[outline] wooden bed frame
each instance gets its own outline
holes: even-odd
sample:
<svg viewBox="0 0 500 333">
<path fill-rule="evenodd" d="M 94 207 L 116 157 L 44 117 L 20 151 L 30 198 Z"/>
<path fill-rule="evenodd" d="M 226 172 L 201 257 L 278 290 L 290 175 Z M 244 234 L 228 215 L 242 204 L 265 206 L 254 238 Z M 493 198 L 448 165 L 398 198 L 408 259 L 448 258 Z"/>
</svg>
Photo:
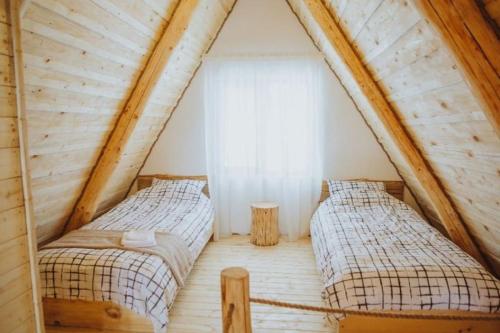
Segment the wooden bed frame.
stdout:
<svg viewBox="0 0 500 333">
<path fill-rule="evenodd" d="M 72 300 L 43 298 L 43 308 L 46 332 L 49 333 L 92 333 L 96 332 L 123 333 L 153 333 L 153 324 L 149 319 L 115 303 L 109 302 Z M 142 175 L 137 177 L 137 186 L 139 190 L 151 186 L 153 178 L 172 180 L 190 179 L 193 180 L 207 180 L 207 176 L 186 176 L 163 174 L 158 174 L 154 175 Z M 202 191 L 209 197 L 208 182 Z"/>
<path fill-rule="evenodd" d="M 476 320 L 415 319 L 388 318 L 350 315 L 338 322 L 338 333 L 458 333 L 496 333 L 500 331 L 500 321 Z M 223 333 L 252 333 L 249 280 L 249 273 L 244 268 L 238 267 L 225 268 L 221 273 L 221 287 L 222 321 Z M 482 315 L 490 317 L 498 317 L 498 315 L 489 315 L 484 313 L 460 311 L 422 310 L 424 311 L 388 311 L 389 313 L 428 314 L 469 316 Z M 269 314 L 274 310 L 270 305 Z"/>
<path fill-rule="evenodd" d="M 153 333 L 153 326 L 149 319 L 119 305 L 109 302 L 98 302 L 44 298 L 43 303 L 44 315 L 47 333 L 92 333 L 96 332 L 123 333 Z M 498 321 L 458 321 L 379 318 L 355 316 L 349 316 L 339 322 L 339 333 L 378 333 L 393 332 L 418 333 L 422 332 L 437 333 L 454 333 L 463 332 L 494 333 L 499 332 L 500 325 Z M 223 290 L 233 290 L 225 295 L 223 304 L 230 302 L 235 306 L 233 313 L 237 316 L 232 321 L 227 332 L 251 333 L 247 326 L 250 319 L 249 302 L 249 291 L 244 292 L 245 283 L 241 276 L 237 276 L 237 282 L 226 280 L 225 285 L 237 283 L 236 289 L 223 287 Z M 148 175 L 137 177 L 138 190 L 151 186 L 153 178 L 166 179 L 184 179 L 207 180 L 207 176 Z M 398 199 L 403 200 L 404 183 L 400 181 L 383 181 L 386 187 L 386 191 Z M 329 195 L 327 182 L 323 181 L 320 201 L 325 200 Z M 438 311 L 441 313 L 467 315 L 467 313 L 456 311 Z M 209 196 L 208 185 L 202 191 Z M 224 311 L 223 312 L 223 320 L 228 320 Z"/>
<path fill-rule="evenodd" d="M 452 320 L 410 319 L 382 318 L 377 317 L 355 316 L 349 316 L 339 321 L 338 329 L 338 333 L 420 333 L 498 333 L 500 330 L 500 321 L 462 320 Z M 404 313 L 423 314 L 440 314 L 464 316 L 472 316 L 484 313 L 459 311 L 423 310 L 421 311 L 400 311 Z"/>
<path fill-rule="evenodd" d="M 418 332 L 440 333 L 477 332 L 500 332 L 500 322 L 486 321 L 452 321 L 440 320 L 406 319 L 381 318 L 358 316 L 349 316 L 339 321 L 339 333 L 368 333 L 403 332 L 407 333 Z M 379 181 L 384 183 L 386 191 L 397 199 L 404 200 L 404 182 L 400 181 Z M 435 313 L 461 315 L 466 315 L 469 313 L 462 311 L 435 311 L 401 311 L 404 313 Z M 322 182 L 322 190 L 320 200 L 321 203 L 330 196 L 327 180 Z M 361 179 L 355 179 L 355 180 L 371 182 L 375 180 Z"/>
<path fill-rule="evenodd" d="M 109 302 L 87 301 L 43 298 L 43 308 L 46 333 L 58 332 L 73 333 L 79 332 L 92 333 L 102 332 L 119 333 L 153 333 L 153 325 L 149 319 L 119 305 Z"/>
<path fill-rule="evenodd" d="M 459 321 L 445 320 L 386 318 L 360 316 L 350 315 L 338 322 L 338 333 L 422 333 L 495 333 L 500 332 L 500 321 L 463 320 Z M 232 267 L 221 272 L 221 282 L 223 317 L 223 327 L 229 328 L 224 333 L 240 332 L 245 333 L 251 333 L 250 294 L 248 286 L 249 276 L 245 269 Z M 391 311 L 395 313 L 420 314 L 433 314 L 466 316 L 485 315 L 485 313 L 460 311 L 432 310 L 424 310 L 420 311 Z M 399 200 L 404 200 L 404 183 L 400 181 L 390 181 L 378 180 L 384 183 L 386 191 Z M 323 180 L 322 185 L 320 203 L 330 196 L 327 180 Z M 370 182 L 375 180 L 361 179 L 351 179 Z M 232 318 L 228 315 L 228 313 L 232 313 Z M 227 310 L 232 307 L 232 311 Z M 273 309 L 268 309 L 272 313 Z"/>
</svg>

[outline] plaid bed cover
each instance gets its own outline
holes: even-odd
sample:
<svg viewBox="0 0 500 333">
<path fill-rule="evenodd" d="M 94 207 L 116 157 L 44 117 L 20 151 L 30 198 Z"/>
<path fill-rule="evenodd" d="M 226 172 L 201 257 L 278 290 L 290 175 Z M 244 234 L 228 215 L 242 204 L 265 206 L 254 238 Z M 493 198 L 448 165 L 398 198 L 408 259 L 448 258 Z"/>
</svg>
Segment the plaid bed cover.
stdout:
<svg viewBox="0 0 500 333">
<path fill-rule="evenodd" d="M 62 249 L 48 249 L 39 251 L 39 264 L 41 280 L 42 297 L 94 301 L 111 301 L 152 319 L 155 332 L 165 332 L 168 324 L 168 311 L 174 300 L 179 288 L 168 266 L 157 256 L 115 249 L 96 250 L 92 249 L 64 248 Z M 186 242 L 194 260 L 198 257 L 211 235 L 214 218 L 214 210 L 211 201 L 204 195 L 191 198 L 165 198 L 161 192 L 161 188 L 150 187 L 127 199 L 110 211 L 83 228 L 99 230 L 152 230 L 172 233 L 177 235 Z"/>
<path fill-rule="evenodd" d="M 311 223 L 311 235 L 316 261 L 324 283 L 323 297 L 332 308 L 375 310 L 427 310 L 431 309 L 500 312 L 500 282 L 480 266 L 477 262 L 428 224 L 411 207 L 387 195 L 383 202 L 375 205 L 356 202 L 351 205 L 338 205 L 338 200 L 328 199 L 323 202 L 313 216 Z M 341 197 L 345 198 L 351 196 L 344 193 Z"/>
</svg>

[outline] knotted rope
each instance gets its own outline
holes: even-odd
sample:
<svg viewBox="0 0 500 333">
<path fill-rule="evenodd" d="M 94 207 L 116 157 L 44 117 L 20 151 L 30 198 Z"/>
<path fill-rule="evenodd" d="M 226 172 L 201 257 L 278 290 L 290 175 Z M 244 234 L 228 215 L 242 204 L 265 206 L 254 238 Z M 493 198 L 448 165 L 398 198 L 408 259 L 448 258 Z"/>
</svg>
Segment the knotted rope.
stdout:
<svg viewBox="0 0 500 333">
<path fill-rule="evenodd" d="M 356 310 L 340 309 L 336 309 L 324 307 L 285 302 L 260 298 L 250 297 L 250 302 L 254 303 L 274 306 L 288 308 L 333 314 L 351 315 L 390 318 L 409 319 L 447 320 L 462 320 L 485 321 L 500 321 L 500 314 L 486 314 L 482 315 L 480 314 L 460 315 L 448 314 L 412 313 L 403 312 L 385 311 Z"/>
</svg>

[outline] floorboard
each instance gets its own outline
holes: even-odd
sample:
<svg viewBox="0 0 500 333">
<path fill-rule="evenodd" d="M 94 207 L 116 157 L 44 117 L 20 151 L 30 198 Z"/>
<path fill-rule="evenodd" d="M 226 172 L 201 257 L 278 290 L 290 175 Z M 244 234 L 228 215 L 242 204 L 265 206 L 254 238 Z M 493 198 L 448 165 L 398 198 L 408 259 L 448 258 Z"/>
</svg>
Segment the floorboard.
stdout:
<svg viewBox="0 0 500 333">
<path fill-rule="evenodd" d="M 269 247 L 258 247 L 249 243 L 249 238 L 245 236 L 234 236 L 217 242 L 210 242 L 205 249 L 195 265 L 184 287 L 177 297 L 170 314 L 169 333 L 221 332 L 220 277 L 220 272 L 224 267 L 237 266 L 245 267 L 250 273 L 250 287 L 252 296 L 270 298 L 293 302 L 324 306 L 321 296 L 321 281 L 315 265 L 310 239 L 288 242 L 282 239 L 278 245 Z M 251 304 L 253 332 L 298 332 L 335 332 L 323 314 Z"/>
</svg>

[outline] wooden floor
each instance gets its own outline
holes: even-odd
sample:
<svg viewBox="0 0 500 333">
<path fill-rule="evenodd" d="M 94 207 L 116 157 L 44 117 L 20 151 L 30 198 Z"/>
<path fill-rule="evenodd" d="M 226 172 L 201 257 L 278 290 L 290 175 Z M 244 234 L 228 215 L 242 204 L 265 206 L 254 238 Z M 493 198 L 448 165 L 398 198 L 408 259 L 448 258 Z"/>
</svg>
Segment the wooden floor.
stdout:
<svg viewBox="0 0 500 333">
<path fill-rule="evenodd" d="M 255 297 L 263 297 L 322 306 L 320 277 L 316 269 L 314 257 L 309 239 L 292 242 L 281 241 L 278 245 L 270 247 L 259 247 L 249 244 L 249 237 L 235 236 L 228 239 L 209 243 L 195 265 L 184 288 L 177 297 L 170 315 L 169 333 L 221 332 L 220 287 L 219 275 L 223 268 L 231 266 L 241 266 L 249 270 L 251 295 Z M 252 304 L 253 332 L 334 332 L 324 315 L 320 314 Z"/>
</svg>

